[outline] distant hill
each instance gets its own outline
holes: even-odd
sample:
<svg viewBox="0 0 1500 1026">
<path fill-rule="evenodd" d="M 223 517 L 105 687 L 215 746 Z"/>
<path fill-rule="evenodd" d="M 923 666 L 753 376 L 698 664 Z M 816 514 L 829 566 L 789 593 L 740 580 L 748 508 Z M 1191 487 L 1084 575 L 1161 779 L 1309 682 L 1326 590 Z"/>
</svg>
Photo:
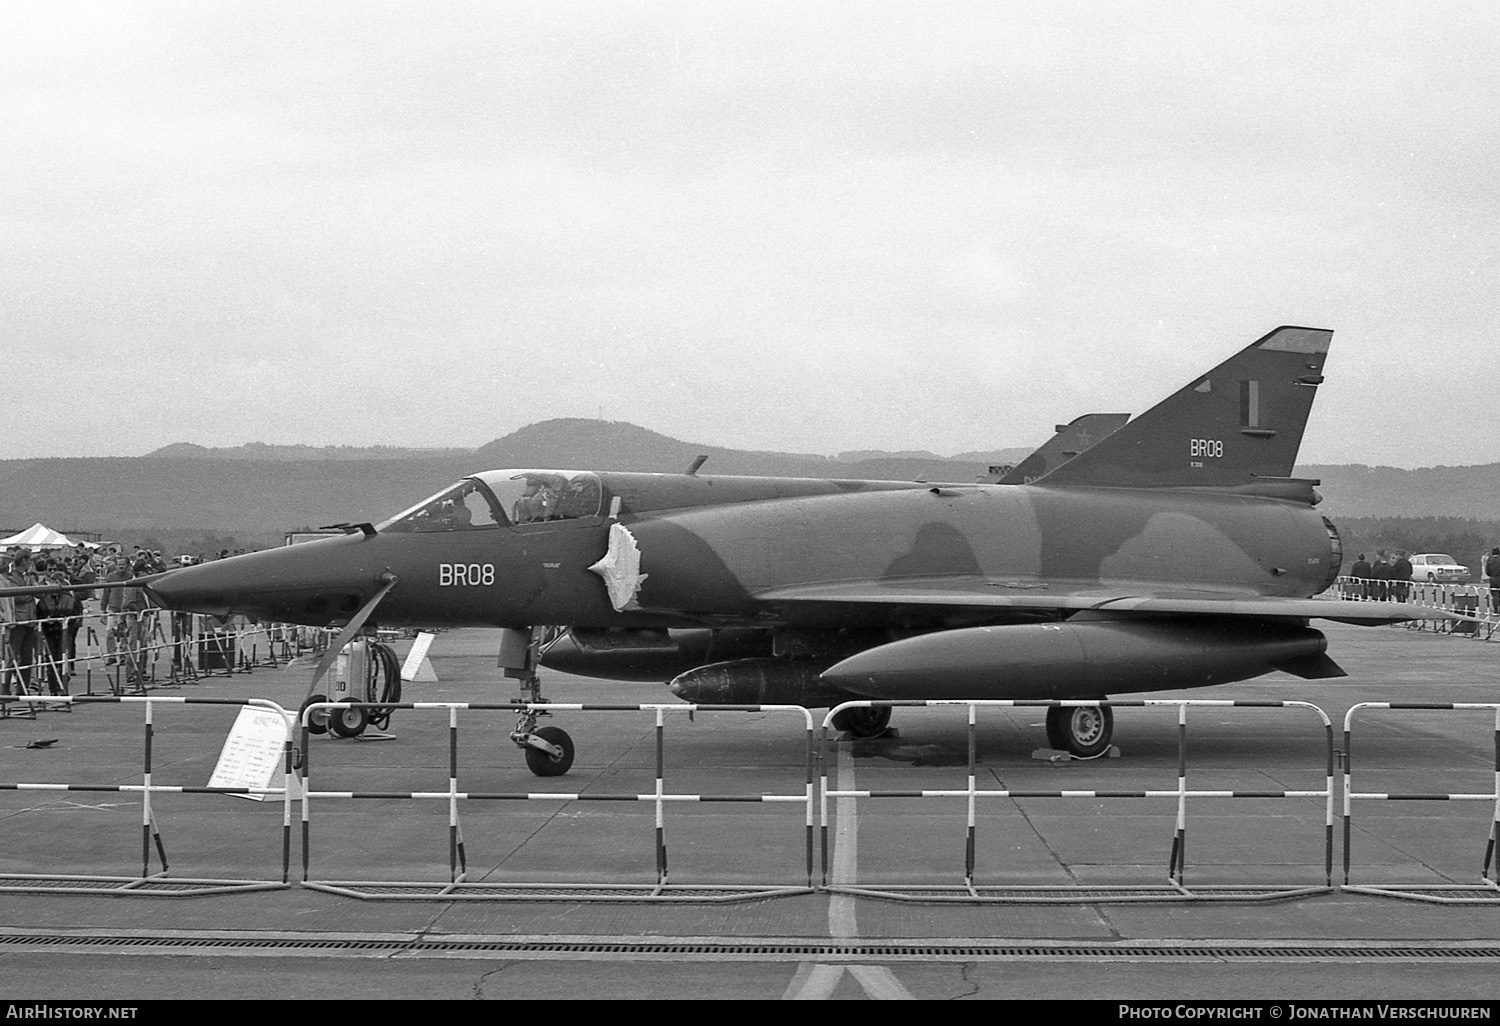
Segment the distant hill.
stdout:
<svg viewBox="0 0 1500 1026">
<path fill-rule="evenodd" d="M 992 464 L 1018 462 L 1030 448 L 1008 448 L 949 457 L 918 451 L 891 453 L 859 451 L 830 456 L 738 450 L 682 441 L 629 423 L 571 418 L 533 424 L 475 449 L 432 449 L 248 445 L 220 450 L 180 442 L 139 458 L 0 460 L 0 523 L 25 526 L 37 521 L 104 533 L 149 529 L 271 533 L 340 521 L 381 520 L 475 470 L 529 467 L 682 472 L 701 454 L 709 456 L 701 473 L 971 482 Z M 1323 509 L 1332 519 L 1359 517 L 1447 517 L 1500 520 L 1500 464 L 1411 470 L 1364 466 L 1304 466 L 1297 474 L 1322 479 Z"/>
<path fill-rule="evenodd" d="M 1326 498 L 1321 507 L 1329 517 L 1456 517 L 1489 520 L 1500 519 L 1500 463 L 1459 467 L 1442 466 L 1409 470 L 1390 467 L 1355 465 L 1312 465 L 1297 467 L 1297 475 L 1322 480 L 1318 490 Z"/>
<path fill-rule="evenodd" d="M 878 478 L 908 480 L 919 478 L 970 481 L 986 472 L 986 461 L 947 458 L 928 453 L 888 453 L 873 451 L 841 454 L 837 457 L 803 454 L 739 450 L 682 441 L 626 422 L 570 418 L 535 423 L 478 448 L 474 454 L 479 467 L 581 467 L 646 472 L 684 472 L 700 454 L 708 457 L 703 474 Z M 998 450 L 995 463 L 1008 453 L 1026 455 L 1030 449 Z"/>
<path fill-rule="evenodd" d="M 828 458 L 814 455 L 746 452 L 682 441 L 624 422 L 566 418 L 535 423 L 478 448 L 474 456 L 486 467 L 530 466 L 559 467 L 595 466 L 618 470 L 653 472 L 685 471 L 700 454 L 709 456 L 709 467 L 703 471 L 729 474 L 788 473 L 822 476 L 838 464 Z M 786 469 L 779 470 L 747 469 L 769 464 Z"/>
<path fill-rule="evenodd" d="M 237 447 L 210 448 L 190 443 L 183 442 L 168 445 L 146 454 L 144 458 L 191 459 L 220 459 L 273 461 L 362 460 L 425 459 L 464 456 L 474 451 L 466 448 L 408 448 L 389 446 L 358 447 L 348 446 L 271 445 L 258 442 L 246 443 Z"/>
<path fill-rule="evenodd" d="M 532 467 L 587 467 L 648 472 L 684 471 L 701 454 L 709 457 L 704 473 L 751 475 L 893 477 L 897 479 L 953 477 L 962 481 L 981 475 L 989 465 L 1016 462 L 1032 451 L 1028 448 L 1010 448 L 945 457 L 926 451 L 848 451 L 834 456 L 742 450 L 683 441 L 625 422 L 575 418 L 560 418 L 529 425 L 477 448 L 435 448 L 280 445 L 253 442 L 234 447 L 211 448 L 187 442 L 173 443 L 146 454 L 142 459 L 255 461 L 260 462 L 362 462 L 404 460 L 423 461 L 469 459 L 475 468 Z"/>
</svg>

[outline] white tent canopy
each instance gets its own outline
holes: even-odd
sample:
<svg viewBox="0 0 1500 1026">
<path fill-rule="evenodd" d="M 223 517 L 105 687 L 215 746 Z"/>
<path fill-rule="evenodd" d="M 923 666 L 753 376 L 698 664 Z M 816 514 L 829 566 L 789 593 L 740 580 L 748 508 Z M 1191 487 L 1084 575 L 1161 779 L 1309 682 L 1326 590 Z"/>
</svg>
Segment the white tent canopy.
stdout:
<svg viewBox="0 0 1500 1026">
<path fill-rule="evenodd" d="M 9 537 L 0 539 L 0 549 L 12 547 L 24 547 L 33 551 L 81 545 L 96 547 L 84 542 L 76 542 L 38 522 L 30 528 Z"/>
</svg>

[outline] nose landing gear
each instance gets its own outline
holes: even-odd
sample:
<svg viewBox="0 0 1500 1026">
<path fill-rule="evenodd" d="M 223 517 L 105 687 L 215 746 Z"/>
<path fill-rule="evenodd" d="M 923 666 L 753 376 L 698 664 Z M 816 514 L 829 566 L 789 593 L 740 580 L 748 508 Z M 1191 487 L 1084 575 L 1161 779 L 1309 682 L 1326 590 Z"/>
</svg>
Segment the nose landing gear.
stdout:
<svg viewBox="0 0 1500 1026">
<path fill-rule="evenodd" d="M 540 630 L 506 629 L 502 635 L 500 663 L 504 675 L 518 680 L 520 693 L 515 702 L 528 706 L 519 713 L 516 727 L 509 739 L 522 749 L 527 767 L 535 775 L 541 777 L 560 776 L 568 772 L 574 761 L 574 744 L 568 733 L 560 728 L 551 726 L 537 727 L 538 718 L 548 715 L 545 710 L 537 708 L 546 704 L 538 674 L 539 653 L 545 634 Z"/>
</svg>

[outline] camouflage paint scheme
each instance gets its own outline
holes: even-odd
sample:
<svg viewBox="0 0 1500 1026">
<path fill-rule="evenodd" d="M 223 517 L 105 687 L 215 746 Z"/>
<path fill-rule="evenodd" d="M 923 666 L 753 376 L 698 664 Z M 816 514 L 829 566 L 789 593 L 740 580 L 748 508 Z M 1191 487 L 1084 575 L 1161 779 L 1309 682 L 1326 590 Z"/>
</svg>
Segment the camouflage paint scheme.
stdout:
<svg viewBox="0 0 1500 1026">
<path fill-rule="evenodd" d="M 597 472 L 598 506 L 590 515 L 453 530 L 412 531 L 411 518 L 349 528 L 349 535 L 172 571 L 150 583 L 152 594 L 172 608 L 320 625 L 349 622 L 393 579 L 375 613 L 384 624 L 570 627 L 542 660 L 575 672 L 674 680 L 676 693 L 702 701 L 799 700 L 814 706 L 849 697 L 1098 697 L 1109 693 L 1214 684 L 1282 669 L 1308 677 L 1342 675 L 1309 618 L 1385 624 L 1432 613 L 1396 603 L 1343 604 L 1314 598 L 1338 575 L 1341 555 L 1336 529 L 1315 510 L 1314 482 L 1289 477 L 1326 358 L 1331 331 L 1288 326 L 1276 329 L 1075 456 L 1049 459 L 1050 470 L 1031 484 L 856 481 Z M 582 481 L 573 471 L 496 471 L 471 479 L 493 490 L 524 478 Z"/>
<path fill-rule="evenodd" d="M 1007 472 L 997 475 L 992 483 L 1009 484 L 1028 484 L 1033 483 L 1124 425 L 1129 419 L 1129 414 L 1114 414 L 1095 413 L 1084 415 L 1065 425 L 1057 425 L 1053 437 Z"/>
</svg>

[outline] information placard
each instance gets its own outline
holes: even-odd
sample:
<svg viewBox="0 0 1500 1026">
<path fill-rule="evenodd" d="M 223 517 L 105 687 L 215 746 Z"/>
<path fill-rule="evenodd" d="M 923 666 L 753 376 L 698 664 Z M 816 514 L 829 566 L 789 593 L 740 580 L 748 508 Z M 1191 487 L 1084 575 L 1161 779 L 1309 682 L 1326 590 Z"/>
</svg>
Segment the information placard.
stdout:
<svg viewBox="0 0 1500 1026">
<path fill-rule="evenodd" d="M 218 762 L 208 786 L 213 787 L 280 787 L 284 779 L 284 747 L 287 736 L 288 724 L 282 714 L 273 709 L 245 706 L 240 709 L 238 717 L 221 750 Z M 243 794 L 235 796 L 258 801 L 265 799 L 264 794 Z M 294 773 L 290 784 L 297 799 L 297 778 Z"/>
</svg>

